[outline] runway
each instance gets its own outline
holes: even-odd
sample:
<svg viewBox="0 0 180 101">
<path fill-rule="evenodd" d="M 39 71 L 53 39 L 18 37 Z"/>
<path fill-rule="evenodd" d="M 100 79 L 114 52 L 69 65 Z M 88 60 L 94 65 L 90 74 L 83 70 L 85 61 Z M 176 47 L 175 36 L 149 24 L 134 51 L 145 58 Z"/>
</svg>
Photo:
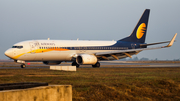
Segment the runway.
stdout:
<svg viewBox="0 0 180 101">
<path fill-rule="evenodd" d="M 144 62 L 139 62 L 125 61 L 112 61 L 108 62 L 102 62 L 101 61 L 102 65 L 116 66 L 117 65 L 127 67 L 137 67 L 135 68 L 140 67 L 180 67 L 180 63 L 147 63 L 149 62 L 145 63 L 147 62 L 142 63 Z"/>
<path fill-rule="evenodd" d="M 180 67 L 180 62 L 171 62 L 167 61 L 166 63 L 166 61 L 160 62 L 155 62 L 147 61 L 143 62 L 135 61 L 100 61 L 101 67 L 99 68 L 148 68 L 165 67 L 169 67 L 167 68 L 174 67 Z M 20 69 L 20 64 L 19 64 L 12 62 L 1 62 L 0 65 L 0 69 Z M 38 63 L 32 62 L 34 63 L 30 63 L 30 65 L 26 65 L 28 66 L 24 69 L 35 69 L 46 68 L 50 68 L 50 65 L 44 65 L 43 63 L 39 62 Z M 69 62 L 63 62 L 59 65 L 62 66 L 71 66 L 71 63 Z M 90 65 L 82 65 L 78 68 L 92 68 L 92 66 Z"/>
</svg>

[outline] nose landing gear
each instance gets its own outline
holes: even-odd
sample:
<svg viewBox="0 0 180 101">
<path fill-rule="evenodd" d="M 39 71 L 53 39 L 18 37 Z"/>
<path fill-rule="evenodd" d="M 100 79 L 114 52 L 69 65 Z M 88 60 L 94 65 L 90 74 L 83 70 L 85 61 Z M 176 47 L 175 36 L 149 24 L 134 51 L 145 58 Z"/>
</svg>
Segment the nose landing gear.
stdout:
<svg viewBox="0 0 180 101">
<path fill-rule="evenodd" d="M 25 62 L 26 61 L 20 60 L 14 60 L 14 62 L 21 64 L 21 68 L 25 68 L 26 67 Z"/>
<path fill-rule="evenodd" d="M 27 66 L 25 64 L 21 64 L 21 68 L 25 68 Z"/>
</svg>

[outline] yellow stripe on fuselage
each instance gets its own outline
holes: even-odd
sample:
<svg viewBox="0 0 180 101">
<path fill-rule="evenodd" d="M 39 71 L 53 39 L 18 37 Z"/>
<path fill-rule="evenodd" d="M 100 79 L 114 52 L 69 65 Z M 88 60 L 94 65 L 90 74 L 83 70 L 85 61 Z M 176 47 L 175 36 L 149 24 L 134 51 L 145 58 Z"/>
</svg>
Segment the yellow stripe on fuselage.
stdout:
<svg viewBox="0 0 180 101">
<path fill-rule="evenodd" d="M 36 50 L 35 50 L 32 52 L 39 53 L 52 51 L 69 51 L 69 49 L 38 49 Z"/>
<path fill-rule="evenodd" d="M 21 53 L 23 54 L 20 54 L 12 58 L 16 60 L 17 59 L 21 56 L 25 54 L 26 53 Z"/>
</svg>

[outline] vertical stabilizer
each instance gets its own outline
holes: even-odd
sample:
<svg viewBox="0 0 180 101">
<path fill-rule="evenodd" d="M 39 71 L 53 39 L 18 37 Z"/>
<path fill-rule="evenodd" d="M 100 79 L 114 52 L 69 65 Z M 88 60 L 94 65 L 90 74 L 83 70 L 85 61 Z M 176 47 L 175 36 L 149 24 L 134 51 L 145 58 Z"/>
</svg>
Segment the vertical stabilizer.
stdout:
<svg viewBox="0 0 180 101">
<path fill-rule="evenodd" d="M 146 34 L 148 25 L 148 21 L 150 12 L 150 9 L 146 9 L 139 20 L 133 31 L 130 36 L 127 37 L 123 39 L 119 40 L 120 41 L 134 42 L 143 43 L 145 42 Z"/>
</svg>

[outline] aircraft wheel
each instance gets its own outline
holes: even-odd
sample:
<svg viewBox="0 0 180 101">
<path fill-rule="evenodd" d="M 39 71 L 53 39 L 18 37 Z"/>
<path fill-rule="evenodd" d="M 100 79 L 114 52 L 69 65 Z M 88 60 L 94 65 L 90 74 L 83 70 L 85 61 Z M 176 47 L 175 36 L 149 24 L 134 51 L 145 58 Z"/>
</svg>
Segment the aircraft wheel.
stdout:
<svg viewBox="0 0 180 101">
<path fill-rule="evenodd" d="M 78 67 L 81 66 L 74 61 L 72 64 L 72 66 L 76 66 L 76 68 L 80 68 Z"/>
<path fill-rule="evenodd" d="M 76 68 L 79 68 L 80 65 L 78 64 L 76 64 Z"/>
<path fill-rule="evenodd" d="M 76 66 L 78 64 L 74 61 L 72 64 L 72 66 Z"/>
<path fill-rule="evenodd" d="M 26 66 L 27 65 L 23 64 L 22 63 L 21 68 L 25 68 Z"/>
<path fill-rule="evenodd" d="M 99 68 L 100 67 L 100 63 L 98 62 L 94 65 L 91 66 L 94 68 Z"/>
</svg>

